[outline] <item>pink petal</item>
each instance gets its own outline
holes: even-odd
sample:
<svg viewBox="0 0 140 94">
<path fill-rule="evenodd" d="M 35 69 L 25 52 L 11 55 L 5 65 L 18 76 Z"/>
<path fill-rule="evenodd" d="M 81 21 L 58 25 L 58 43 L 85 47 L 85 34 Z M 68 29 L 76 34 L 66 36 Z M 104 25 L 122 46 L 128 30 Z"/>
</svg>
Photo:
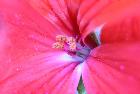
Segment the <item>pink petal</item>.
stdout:
<svg viewBox="0 0 140 94">
<path fill-rule="evenodd" d="M 110 24 L 111 26 L 111 22 L 118 21 L 119 19 L 119 21 L 125 18 L 129 18 L 127 19 L 134 17 L 134 16 L 139 17 L 140 13 L 136 11 L 139 11 L 140 5 L 140 0 L 102 0 L 98 1 L 94 0 L 85 0 L 85 2 L 84 0 L 80 6 L 78 14 L 78 22 L 81 34 L 82 34 L 83 38 L 84 38 L 91 32 L 96 31 L 97 27 L 99 27 L 103 25 Z"/>
<path fill-rule="evenodd" d="M 35 9 L 36 10 L 43 16 L 51 22 L 55 27 L 59 28 L 63 28 L 68 35 L 70 32 L 74 35 L 78 35 L 79 33 L 79 29 L 77 23 L 77 14 L 80 3 L 81 0 L 28 0 L 28 1 Z"/>
<path fill-rule="evenodd" d="M 84 84 L 87 91 L 87 94 L 139 94 L 140 90 L 140 72 L 139 74 L 140 68 L 140 57 L 139 59 L 140 53 L 140 43 L 124 43 L 122 44 L 109 44 L 103 45 L 95 49 L 91 52 L 91 55 L 84 64 L 82 76 L 83 76 Z"/>
<path fill-rule="evenodd" d="M 53 52 L 52 50 L 52 52 L 35 56 L 27 60 L 21 61 L 17 62 L 19 63 L 14 62 L 10 62 L 11 64 L 5 71 L 6 74 L 1 73 L 0 83 L 0 92 L 3 94 L 26 94 L 30 93 L 35 94 L 42 94 L 46 93 L 51 94 L 56 94 L 52 92 L 61 92 L 58 94 L 63 94 L 64 92 L 64 91 L 69 94 L 75 94 L 73 93 L 77 91 L 76 90 L 79 80 L 81 73 L 79 73 L 78 68 L 80 67 L 76 66 L 79 64 L 77 62 L 73 62 L 73 61 L 66 53 L 58 52 Z M 67 88 L 72 88 L 70 89 L 65 89 Z M 67 59 L 67 60 L 65 59 L 66 57 Z"/>
<path fill-rule="evenodd" d="M 50 94 L 65 94 L 63 93 L 70 94 L 76 94 L 77 87 L 81 76 L 81 65 L 76 66 L 78 67 L 74 67 L 76 68 L 72 71 L 66 74 L 65 78 L 62 78 L 62 80 L 57 82 L 57 85 L 55 82 L 55 86 L 56 86 L 55 89 L 53 88 L 55 87 L 52 87 L 49 86 L 49 88 L 50 88 L 54 89 L 51 93 L 47 93 Z M 52 86 L 52 85 L 54 82 L 53 80 L 53 82 L 49 84 L 51 85 Z M 64 71 L 62 74 L 64 75 Z M 57 79 L 58 79 L 57 75 L 56 78 Z M 55 80 L 55 78 L 53 79 Z"/>
<path fill-rule="evenodd" d="M 140 41 L 140 14 L 133 14 L 133 16 L 129 16 L 129 15 L 122 19 L 111 22 L 103 26 L 105 27 L 102 28 L 101 35 L 101 43 L 109 43 L 124 42 L 129 42 L 136 41 Z"/>
<path fill-rule="evenodd" d="M 4 69 L 11 65 L 10 62 L 17 63 L 20 61 L 24 61 L 29 59 L 41 53 L 47 52 L 49 50 L 55 50 L 53 49 L 52 49 L 52 45 L 55 41 L 55 34 L 61 34 L 61 32 L 58 32 L 56 28 L 55 28 L 47 21 L 34 11 L 28 4 L 21 0 L 20 1 L 16 0 L 13 0 L 13 2 L 9 2 L 9 0 L 0 0 L 0 6 L 1 15 L 0 15 L 2 20 L 1 21 L 1 30 L 0 34 L 1 38 L 0 45 L 0 62 L 2 67 L 4 67 Z M 47 24 L 48 28 L 45 28 Z M 47 33 L 49 32 L 47 31 L 53 31 L 51 32 Z"/>
<path fill-rule="evenodd" d="M 72 94 L 77 91 L 76 90 L 80 76 L 79 70 L 78 63 L 75 61 L 66 53 L 52 49 L 52 45 L 55 41 L 55 37 L 60 34 L 65 35 L 68 33 L 62 28 L 58 28 L 54 26 L 50 22 L 37 12 L 24 0 L 11 0 L 13 1 L 5 0 L 0 0 L 0 12 L 1 10 L 0 17 L 0 26 L 1 24 L 0 31 L 0 67 L 0 93 L 3 94 L 45 94 L 49 93 L 50 94 L 55 94 L 52 92 L 57 92 L 62 91 L 58 94 L 64 94 L 64 88 L 72 88 L 69 90 L 65 91 L 66 94 Z"/>
</svg>

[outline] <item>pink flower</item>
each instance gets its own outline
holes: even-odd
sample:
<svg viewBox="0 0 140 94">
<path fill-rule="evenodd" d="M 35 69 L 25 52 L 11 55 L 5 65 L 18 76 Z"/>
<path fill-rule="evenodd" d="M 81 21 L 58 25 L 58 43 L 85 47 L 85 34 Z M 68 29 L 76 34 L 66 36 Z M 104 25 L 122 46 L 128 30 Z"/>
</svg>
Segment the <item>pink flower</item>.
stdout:
<svg viewBox="0 0 140 94">
<path fill-rule="evenodd" d="M 83 81 L 87 94 L 139 94 L 140 90 L 140 57 L 140 15 L 139 11 L 140 5 L 140 0 L 10 0 L 0 0 L 0 94 L 75 94 L 77 89 L 78 84 L 81 76 L 82 76 Z M 58 39 L 63 38 L 59 36 L 63 36 L 64 41 Z"/>
</svg>

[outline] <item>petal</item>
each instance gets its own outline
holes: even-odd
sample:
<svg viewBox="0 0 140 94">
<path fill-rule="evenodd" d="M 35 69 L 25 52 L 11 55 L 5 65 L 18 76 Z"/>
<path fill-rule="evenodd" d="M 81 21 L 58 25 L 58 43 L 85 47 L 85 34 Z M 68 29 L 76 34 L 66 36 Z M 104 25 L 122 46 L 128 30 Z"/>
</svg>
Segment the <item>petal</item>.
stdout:
<svg viewBox="0 0 140 94">
<path fill-rule="evenodd" d="M 1 10 L 0 17 L 0 93 L 3 94 L 45 94 L 48 92 L 49 94 L 53 94 L 53 92 L 57 92 L 61 91 L 62 92 L 58 94 L 64 94 L 64 89 L 65 87 L 69 88 L 72 87 L 71 91 L 69 90 L 65 93 L 74 94 L 75 91 L 76 93 L 76 87 L 77 87 L 80 76 L 80 74 L 78 70 L 79 69 L 77 61 L 75 61 L 67 54 L 61 51 L 59 51 L 52 49 L 52 45 L 55 41 L 56 34 L 57 35 L 67 35 L 66 32 L 61 29 L 54 26 L 46 19 L 33 9 L 28 3 L 23 0 L 11 0 L 13 1 L 5 0 L 0 0 L 0 12 Z M 58 82 L 59 83 L 60 83 L 59 87 L 57 87 Z M 63 83 L 63 79 L 65 80 Z"/>
<path fill-rule="evenodd" d="M 77 14 L 80 3 L 81 0 L 52 0 L 54 1 L 50 0 L 27 0 L 39 13 L 47 19 L 55 26 L 59 28 L 63 28 L 65 31 L 66 32 L 71 32 L 73 35 L 74 36 L 78 34 L 79 34 L 79 29 L 77 23 Z"/>
<path fill-rule="evenodd" d="M 81 72 L 79 72 L 79 67 L 77 62 L 72 61 L 72 59 L 66 53 L 60 52 L 53 52 L 52 50 L 52 52 L 35 56 L 30 59 L 23 61 L 19 61 L 18 63 L 14 64 L 16 62 L 10 62 L 12 63 L 8 69 L 5 69 L 6 73 L 6 74 L 1 75 L 0 82 L 0 92 L 3 94 L 45 94 L 45 93 L 52 94 L 57 94 L 55 93 L 53 92 L 59 92 L 58 94 L 63 94 L 64 92 L 68 94 L 74 94 L 76 91 L 77 87 L 81 74 Z"/>
<path fill-rule="evenodd" d="M 87 91 L 87 94 L 139 94 L 140 90 L 140 73 L 139 75 L 140 67 L 140 57 L 139 59 L 140 51 L 140 43 L 125 43 L 121 44 L 109 44 L 103 45 L 97 48 L 91 52 L 91 55 L 84 64 L 83 66 L 83 70 L 82 74 L 85 87 Z"/>
<path fill-rule="evenodd" d="M 123 42 L 129 42 L 136 41 L 140 41 L 140 14 L 135 14 L 137 15 L 133 15 L 131 18 L 131 16 L 127 16 L 123 19 L 122 19 L 108 23 L 105 25 L 103 27 L 101 31 L 101 35 L 100 39 L 102 44 L 107 43 Z"/>
<path fill-rule="evenodd" d="M 27 3 L 23 1 L 13 0 L 14 1 L 9 3 L 9 1 L 7 0 L 0 0 L 1 22 L 1 29 L 0 34 L 1 38 L 0 45 L 0 62 L 2 66 L 8 67 L 7 62 L 10 66 L 9 62 L 17 62 L 28 59 L 41 53 L 45 53 L 50 50 L 52 50 L 52 44 L 55 40 L 55 36 L 58 34 L 61 34 L 61 32 L 54 27 L 46 20 L 34 11 Z M 45 27 L 48 26 L 48 28 Z"/>
<path fill-rule="evenodd" d="M 68 74 L 67 72 L 67 76 L 64 77 L 66 78 L 62 78 L 62 80 L 56 83 L 59 83 L 54 85 L 56 85 L 55 90 L 53 87 L 51 88 L 54 89 L 53 92 L 47 94 L 65 94 L 63 93 L 70 94 L 76 94 L 77 89 L 78 85 L 81 75 L 81 68 L 82 66 L 81 65 L 77 65 L 77 67 L 74 67 L 76 68 L 72 71 L 70 71 L 72 72 Z M 52 83 L 50 84 L 52 87 Z M 65 74 L 63 73 L 62 73 L 63 75 Z M 58 80 L 57 76 L 56 77 Z M 50 89 L 50 86 L 49 87 Z"/>
<path fill-rule="evenodd" d="M 98 1 L 94 0 L 84 0 L 79 9 L 78 16 L 78 22 L 81 34 L 82 34 L 83 38 L 83 39 L 91 32 L 96 31 L 96 28 L 102 25 L 111 24 L 111 22 L 112 22 L 116 21 L 121 20 L 127 17 L 128 18 L 132 17 L 136 15 L 137 17 L 140 13 L 138 12 L 137 12 L 140 7 L 140 1 L 138 0 L 102 0 Z"/>
</svg>

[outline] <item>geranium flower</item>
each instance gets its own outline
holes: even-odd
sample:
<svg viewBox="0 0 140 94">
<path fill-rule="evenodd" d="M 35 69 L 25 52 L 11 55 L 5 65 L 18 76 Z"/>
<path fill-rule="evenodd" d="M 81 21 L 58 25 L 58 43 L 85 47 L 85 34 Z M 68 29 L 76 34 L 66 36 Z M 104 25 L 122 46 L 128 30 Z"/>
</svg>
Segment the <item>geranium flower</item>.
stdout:
<svg viewBox="0 0 140 94">
<path fill-rule="evenodd" d="M 75 94 L 80 80 L 80 77 L 85 89 L 87 94 L 139 94 L 140 90 L 140 57 L 140 15 L 139 11 L 140 5 L 140 0 L 10 0 L 0 0 L 0 94 Z"/>
</svg>

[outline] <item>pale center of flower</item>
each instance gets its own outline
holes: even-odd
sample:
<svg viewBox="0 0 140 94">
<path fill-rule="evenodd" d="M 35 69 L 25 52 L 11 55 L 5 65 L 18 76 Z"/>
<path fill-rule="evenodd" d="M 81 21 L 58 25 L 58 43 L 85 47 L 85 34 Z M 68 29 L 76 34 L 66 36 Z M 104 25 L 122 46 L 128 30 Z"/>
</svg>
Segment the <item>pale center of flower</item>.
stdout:
<svg viewBox="0 0 140 94">
<path fill-rule="evenodd" d="M 78 61 L 83 62 L 88 56 L 90 52 L 90 48 L 84 45 L 80 42 L 78 41 L 80 40 L 78 40 L 73 37 L 69 37 L 62 35 L 57 35 L 56 37 L 56 41 L 52 46 L 52 48 L 59 49 L 69 52 L 67 53 L 72 56 L 72 57 Z"/>
</svg>

